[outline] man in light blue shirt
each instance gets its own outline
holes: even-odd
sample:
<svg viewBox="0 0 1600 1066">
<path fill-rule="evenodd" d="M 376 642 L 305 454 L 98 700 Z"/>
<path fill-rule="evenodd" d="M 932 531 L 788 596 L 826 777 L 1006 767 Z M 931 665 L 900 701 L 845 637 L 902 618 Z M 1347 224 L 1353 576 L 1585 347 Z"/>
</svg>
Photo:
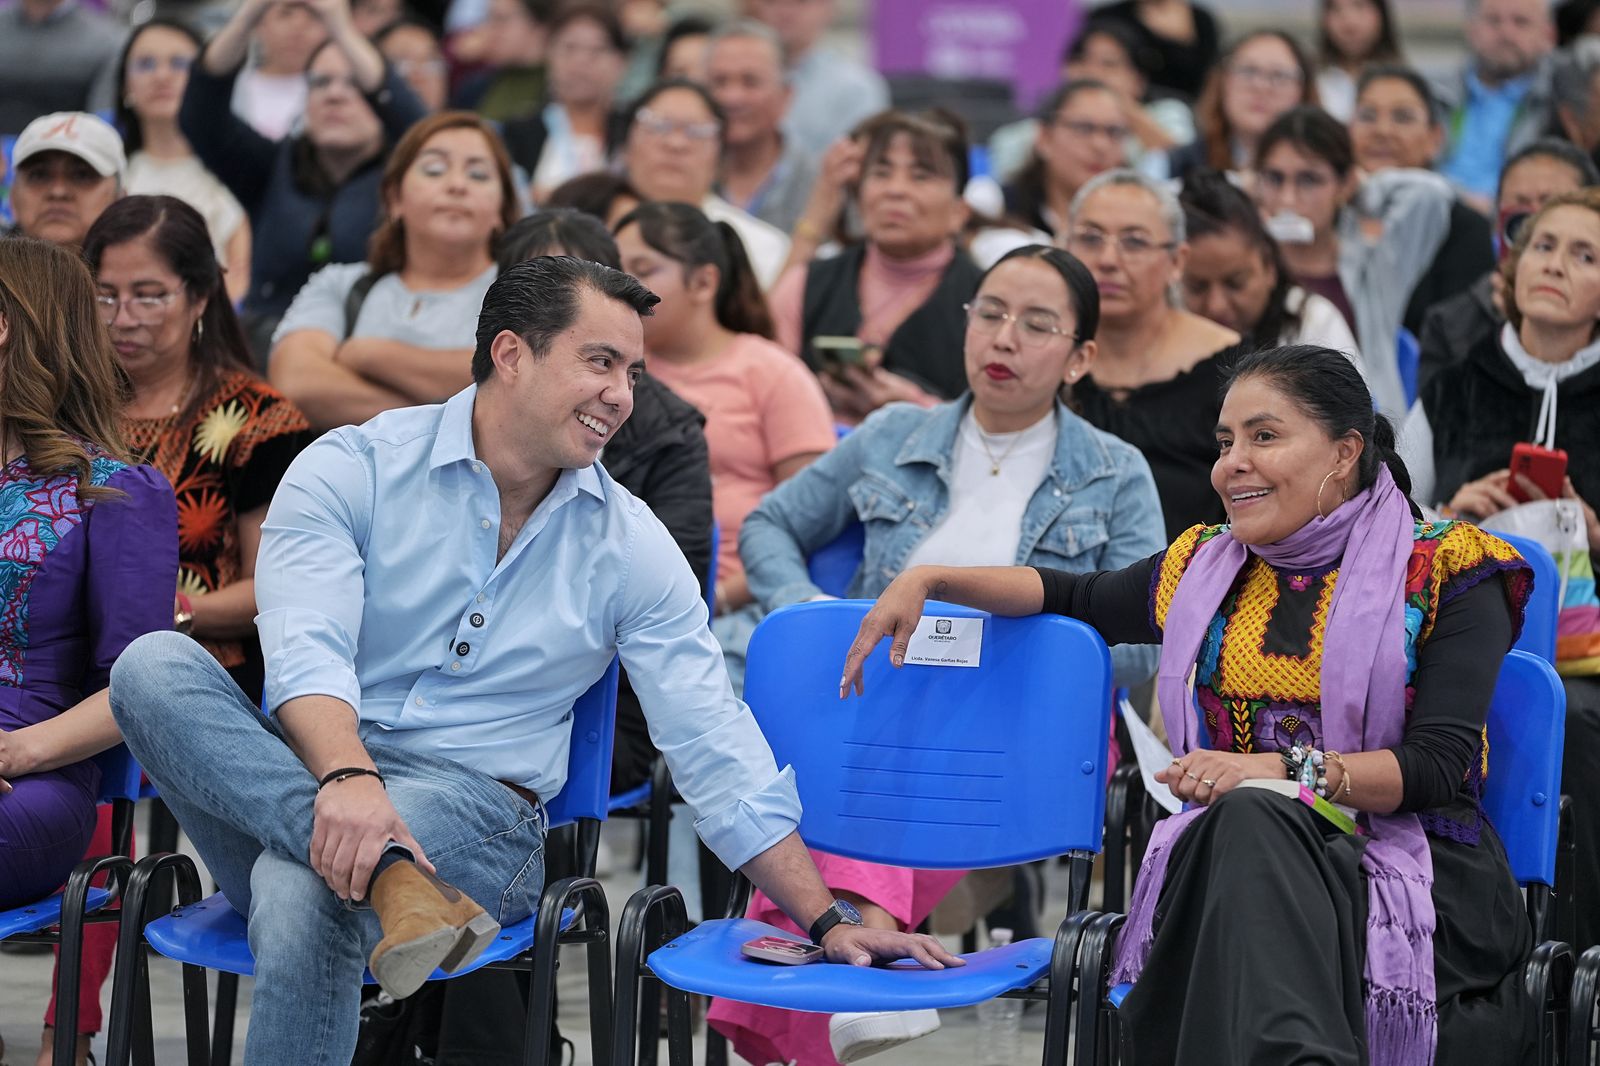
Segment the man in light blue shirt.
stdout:
<svg viewBox="0 0 1600 1066">
<path fill-rule="evenodd" d="M 1438 170 L 1463 189 L 1481 211 L 1489 213 L 1504 160 L 1542 135 L 1550 122 L 1550 75 L 1547 62 L 1555 43 L 1554 25 L 1547 0 L 1472 0 L 1466 35 L 1472 54 L 1456 81 L 1438 86 L 1440 98 L 1448 108 L 1446 127 L 1450 139 Z"/>
<path fill-rule="evenodd" d="M 695 578 L 661 523 L 596 464 L 601 448 L 632 411 L 632 387 L 644 369 L 641 318 L 658 301 L 634 278 L 573 258 L 539 258 L 509 270 L 489 288 L 478 323 L 472 387 L 439 406 L 400 409 L 323 436 L 292 464 L 267 514 L 255 576 L 269 717 L 263 718 L 201 647 L 175 633 L 151 634 L 132 645 L 113 669 L 111 706 L 128 744 L 194 841 L 231 903 L 248 916 L 257 982 L 245 1060 L 347 1066 L 355 1045 L 362 964 L 395 996 L 409 995 L 438 964 L 453 971 L 470 961 L 500 926 L 527 917 L 542 885 L 543 805 L 565 782 L 572 704 L 620 654 L 662 752 L 706 842 L 730 868 L 741 868 L 803 926 L 817 922 L 830 959 L 860 963 L 910 955 L 934 967 L 954 960 L 930 938 L 825 921 L 839 911 L 795 832 L 801 810 L 790 770 L 779 771 L 747 708 L 732 695 Z"/>
</svg>

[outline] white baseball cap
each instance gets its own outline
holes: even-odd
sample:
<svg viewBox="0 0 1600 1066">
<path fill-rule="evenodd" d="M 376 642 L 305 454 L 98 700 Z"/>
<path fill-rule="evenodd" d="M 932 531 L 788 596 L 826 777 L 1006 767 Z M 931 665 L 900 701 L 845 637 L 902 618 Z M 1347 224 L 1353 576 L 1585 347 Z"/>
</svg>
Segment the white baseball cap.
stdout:
<svg viewBox="0 0 1600 1066">
<path fill-rule="evenodd" d="M 13 165 L 19 167 L 32 156 L 51 151 L 61 151 L 81 158 L 104 177 L 116 177 L 120 183 L 125 176 L 126 158 L 121 138 L 113 127 L 97 116 L 88 112 L 68 111 L 49 114 L 36 119 L 25 128 L 14 144 Z"/>
</svg>

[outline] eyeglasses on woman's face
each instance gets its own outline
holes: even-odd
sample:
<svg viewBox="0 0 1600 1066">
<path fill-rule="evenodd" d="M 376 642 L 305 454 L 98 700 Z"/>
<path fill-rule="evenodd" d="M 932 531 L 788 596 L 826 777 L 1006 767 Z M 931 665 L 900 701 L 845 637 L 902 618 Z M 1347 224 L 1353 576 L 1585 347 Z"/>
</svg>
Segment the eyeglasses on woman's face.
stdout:
<svg viewBox="0 0 1600 1066">
<path fill-rule="evenodd" d="M 1067 238 L 1067 249 L 1081 258 L 1095 257 L 1101 254 L 1108 245 L 1114 245 L 1125 260 L 1141 260 L 1163 251 L 1170 252 L 1178 246 L 1175 241 L 1158 241 L 1149 235 L 1137 232 L 1124 232 L 1113 235 L 1101 230 L 1085 228 L 1072 231 Z"/>
<path fill-rule="evenodd" d="M 1064 337 L 1074 342 L 1078 340 L 1076 333 L 1062 327 L 1056 315 L 1047 311 L 1031 310 L 1016 314 L 1009 313 L 1001 302 L 986 297 L 963 305 L 971 329 L 980 335 L 989 336 L 996 334 L 1009 322 L 1013 324 L 1019 342 L 1022 346 L 1037 348 L 1049 343 L 1054 337 Z"/>
<path fill-rule="evenodd" d="M 721 125 L 714 120 L 704 121 L 680 121 L 646 108 L 639 109 L 635 118 L 635 125 L 641 132 L 653 137 L 664 139 L 681 132 L 690 141 L 704 142 L 716 139 L 721 134 Z"/>
<path fill-rule="evenodd" d="M 122 308 L 126 307 L 133 321 L 143 324 L 149 324 L 160 320 L 176 298 L 176 293 L 166 292 L 159 294 L 141 294 L 125 298 L 107 293 L 97 294 L 95 301 L 102 320 L 109 325 L 115 322 Z"/>
</svg>

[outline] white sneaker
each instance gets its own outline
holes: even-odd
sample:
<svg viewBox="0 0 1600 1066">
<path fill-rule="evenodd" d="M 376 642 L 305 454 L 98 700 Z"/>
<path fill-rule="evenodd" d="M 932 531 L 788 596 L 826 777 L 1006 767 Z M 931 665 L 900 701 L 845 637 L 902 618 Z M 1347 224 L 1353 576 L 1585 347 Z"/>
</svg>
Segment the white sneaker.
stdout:
<svg viewBox="0 0 1600 1066">
<path fill-rule="evenodd" d="M 830 1020 L 829 1033 L 832 1050 L 841 1063 L 849 1064 L 934 1032 L 941 1026 L 937 1010 L 925 1009 L 915 1011 L 834 1014 Z"/>
</svg>

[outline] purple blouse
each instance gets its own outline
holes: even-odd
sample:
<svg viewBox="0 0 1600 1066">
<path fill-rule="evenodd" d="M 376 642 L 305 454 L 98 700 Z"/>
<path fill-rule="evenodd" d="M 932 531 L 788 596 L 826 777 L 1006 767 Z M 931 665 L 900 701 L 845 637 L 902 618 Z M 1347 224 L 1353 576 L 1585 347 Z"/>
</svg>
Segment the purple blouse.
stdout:
<svg viewBox="0 0 1600 1066">
<path fill-rule="evenodd" d="M 92 451 L 92 484 L 117 489 L 125 496 L 81 501 L 77 475 L 38 476 L 22 457 L 0 470 L 0 689 L 0 730 L 12 730 L 51 718 L 107 685 L 112 664 L 129 642 L 148 631 L 171 629 L 178 560 L 177 519 L 173 491 L 164 477 L 150 466 L 131 466 Z M 99 769 L 88 760 L 62 769 L 92 793 L 99 790 Z"/>
</svg>

